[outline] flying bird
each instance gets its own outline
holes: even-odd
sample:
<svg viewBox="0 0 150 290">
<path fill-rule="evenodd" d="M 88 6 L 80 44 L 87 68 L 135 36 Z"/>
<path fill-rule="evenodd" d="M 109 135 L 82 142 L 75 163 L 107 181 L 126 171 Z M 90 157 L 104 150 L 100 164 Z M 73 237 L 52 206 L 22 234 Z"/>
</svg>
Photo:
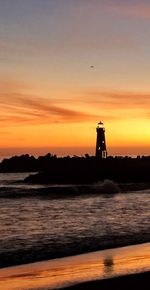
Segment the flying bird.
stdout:
<svg viewBox="0 0 150 290">
<path fill-rule="evenodd" d="M 94 68 L 93 64 L 92 66 L 91 64 L 90 68 Z"/>
</svg>

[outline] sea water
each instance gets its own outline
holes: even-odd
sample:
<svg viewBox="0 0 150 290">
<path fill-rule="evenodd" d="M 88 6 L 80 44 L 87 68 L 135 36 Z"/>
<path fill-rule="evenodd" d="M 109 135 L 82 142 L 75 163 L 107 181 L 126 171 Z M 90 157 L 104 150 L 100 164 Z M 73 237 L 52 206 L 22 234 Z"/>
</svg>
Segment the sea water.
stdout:
<svg viewBox="0 0 150 290">
<path fill-rule="evenodd" d="M 96 191 L 92 194 L 91 189 L 89 194 L 68 195 L 66 197 L 64 194 L 67 187 L 62 187 L 62 195 L 48 194 L 44 194 L 50 190 L 50 186 L 38 185 L 31 185 L 18 182 L 24 179 L 29 173 L 9 173 L 0 175 L 0 267 L 26 263 L 66 256 L 119 246 L 141 243 L 150 241 L 150 190 L 127 192 L 122 192 L 114 194 Z"/>
</svg>

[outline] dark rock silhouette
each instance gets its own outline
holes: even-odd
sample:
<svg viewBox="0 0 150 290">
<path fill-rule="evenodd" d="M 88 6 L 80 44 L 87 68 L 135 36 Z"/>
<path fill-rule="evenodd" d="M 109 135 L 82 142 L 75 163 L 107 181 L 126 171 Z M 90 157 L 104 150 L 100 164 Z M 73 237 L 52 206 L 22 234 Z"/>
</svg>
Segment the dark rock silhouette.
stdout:
<svg viewBox="0 0 150 290">
<path fill-rule="evenodd" d="M 150 183 L 150 156 L 133 158 L 129 157 L 108 157 L 105 159 L 101 159 L 87 154 L 83 157 L 74 156 L 72 157 L 67 156 L 65 157 L 58 157 L 49 153 L 47 155 L 36 158 L 27 154 L 19 156 L 14 156 L 9 159 L 4 159 L 0 164 L 0 172 L 40 172 L 38 173 L 29 175 L 25 180 L 25 182 L 37 183 L 50 184 L 54 183 L 59 184 L 89 184 L 98 182 L 106 179 L 111 180 L 118 183 Z"/>
<path fill-rule="evenodd" d="M 86 158 L 82 157 L 74 157 L 72 158 L 58 158 L 54 161 L 49 164 L 48 168 L 43 171 L 35 175 L 31 175 L 25 180 L 26 182 L 41 183 L 61 183 L 59 184 L 72 183 L 89 184 L 108 179 L 118 183 L 146 183 L 150 182 L 150 158 L 122 158 L 109 158 L 101 160 L 95 157 L 90 157 Z"/>
</svg>

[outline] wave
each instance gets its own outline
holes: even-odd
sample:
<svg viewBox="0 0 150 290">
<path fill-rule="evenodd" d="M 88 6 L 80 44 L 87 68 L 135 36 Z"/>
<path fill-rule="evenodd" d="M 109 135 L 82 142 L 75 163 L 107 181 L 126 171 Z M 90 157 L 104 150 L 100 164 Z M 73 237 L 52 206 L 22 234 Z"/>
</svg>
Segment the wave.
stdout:
<svg viewBox="0 0 150 290">
<path fill-rule="evenodd" d="M 111 180 L 106 179 L 106 180 L 103 181 L 105 182 L 98 181 L 100 182 L 95 183 L 92 187 L 93 190 L 99 192 L 110 194 L 112 193 L 116 193 L 120 192 L 120 189 L 119 184 L 116 183 Z"/>
<path fill-rule="evenodd" d="M 63 186 L 56 186 L 58 185 L 41 188 L 26 188 L 10 187 L 12 186 L 6 187 L 0 187 L 0 198 L 9 198 L 38 197 L 38 196 L 45 197 L 53 197 L 51 198 L 58 197 L 73 197 L 82 195 L 101 194 L 113 194 L 119 192 L 118 186 L 110 182 L 104 182 L 104 184 L 97 184 L 89 186 L 87 185 L 81 185 L 75 186 L 77 185 Z"/>
<path fill-rule="evenodd" d="M 74 197 L 82 195 L 94 195 L 105 194 L 110 195 L 119 193 L 123 192 L 143 191 L 147 190 L 147 193 L 150 188 L 150 184 L 140 183 L 134 183 L 118 184 L 110 180 L 104 180 L 102 183 L 102 181 L 89 185 L 83 184 L 85 185 L 56 185 L 58 184 L 46 186 L 41 185 L 34 185 L 14 183 L 13 184 L 9 183 L 9 185 L 1 185 L 0 188 L 0 198 L 12 198 L 35 197 L 39 197 L 37 196 L 44 197 L 58 198 L 65 197 Z"/>
</svg>

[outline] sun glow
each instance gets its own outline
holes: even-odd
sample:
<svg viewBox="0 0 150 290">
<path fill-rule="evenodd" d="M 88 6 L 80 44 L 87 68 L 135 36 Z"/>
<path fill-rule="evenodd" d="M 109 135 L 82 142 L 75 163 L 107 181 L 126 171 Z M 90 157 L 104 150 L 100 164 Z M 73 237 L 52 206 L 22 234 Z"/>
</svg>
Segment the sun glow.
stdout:
<svg viewBox="0 0 150 290">
<path fill-rule="evenodd" d="M 147 48 L 150 46 L 148 16 L 149 4 L 138 3 L 136 13 L 133 5 L 128 3 L 109 5 L 96 0 L 94 4 L 89 1 L 71 1 L 70 5 L 66 5 L 66 1 L 53 5 L 53 1 L 42 2 L 42 0 L 26 2 L 23 5 L 14 0 L 13 4 L 9 1 L 10 10 L 1 3 L 0 17 L 1 37 L 0 100 L 1 111 L 0 122 L 0 131 L 1 135 L 0 148 L 12 148 L 55 147 L 57 152 L 57 148 L 66 147 L 71 147 L 75 148 L 84 147 L 94 148 L 96 135 L 95 129 L 98 122 L 102 120 L 106 128 L 106 141 L 110 148 L 116 146 L 118 148 L 140 146 L 144 148 L 150 147 L 149 120 L 150 96 L 149 69 L 149 52 Z M 138 10 L 142 6 L 142 15 Z"/>
</svg>

